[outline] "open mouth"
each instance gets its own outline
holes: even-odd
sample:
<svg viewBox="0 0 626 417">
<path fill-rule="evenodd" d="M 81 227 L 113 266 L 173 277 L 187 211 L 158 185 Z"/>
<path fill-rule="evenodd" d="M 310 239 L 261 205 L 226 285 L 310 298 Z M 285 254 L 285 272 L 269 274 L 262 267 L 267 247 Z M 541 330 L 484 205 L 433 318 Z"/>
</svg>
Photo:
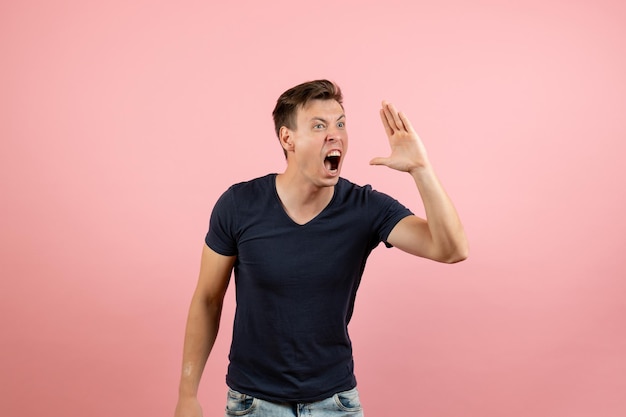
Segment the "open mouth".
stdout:
<svg viewBox="0 0 626 417">
<path fill-rule="evenodd" d="M 332 173 L 336 172 L 338 169 L 341 156 L 341 152 L 337 150 L 334 150 L 330 152 L 329 153 L 324 160 L 324 164 L 327 170 L 331 172 Z"/>
</svg>

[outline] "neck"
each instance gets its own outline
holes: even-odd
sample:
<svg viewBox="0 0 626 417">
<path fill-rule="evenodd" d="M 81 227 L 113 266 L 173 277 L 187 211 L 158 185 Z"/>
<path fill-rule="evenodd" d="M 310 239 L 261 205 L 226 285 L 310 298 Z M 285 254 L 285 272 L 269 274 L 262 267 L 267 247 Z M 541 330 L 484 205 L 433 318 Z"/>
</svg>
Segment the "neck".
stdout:
<svg viewBox="0 0 626 417">
<path fill-rule="evenodd" d="M 314 204 L 320 200 L 327 204 L 334 193 L 334 186 L 318 186 L 308 181 L 289 174 L 287 171 L 286 173 L 276 175 L 276 186 L 282 198 L 284 196 L 291 201 L 298 204 L 305 205 Z"/>
<path fill-rule="evenodd" d="M 319 187 L 307 181 L 303 181 L 285 172 L 276 176 L 276 190 L 286 212 L 297 223 L 304 224 L 319 214 L 330 202 L 334 194 L 334 187 L 330 186 Z"/>
</svg>

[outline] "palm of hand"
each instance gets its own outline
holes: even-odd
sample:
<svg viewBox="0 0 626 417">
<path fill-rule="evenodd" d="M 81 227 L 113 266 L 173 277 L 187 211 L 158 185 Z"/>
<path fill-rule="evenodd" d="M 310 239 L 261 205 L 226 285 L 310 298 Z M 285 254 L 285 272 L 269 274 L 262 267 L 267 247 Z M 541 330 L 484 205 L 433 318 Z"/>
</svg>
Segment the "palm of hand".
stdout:
<svg viewBox="0 0 626 417">
<path fill-rule="evenodd" d="M 396 170 L 407 172 L 427 166 L 428 162 L 425 147 L 406 116 L 402 113 L 397 111 L 393 105 L 383 101 L 380 113 L 381 119 L 385 129 L 390 144 L 391 152 L 388 157 L 378 157 L 371 160 L 369 164 L 376 165 L 383 165 Z"/>
</svg>

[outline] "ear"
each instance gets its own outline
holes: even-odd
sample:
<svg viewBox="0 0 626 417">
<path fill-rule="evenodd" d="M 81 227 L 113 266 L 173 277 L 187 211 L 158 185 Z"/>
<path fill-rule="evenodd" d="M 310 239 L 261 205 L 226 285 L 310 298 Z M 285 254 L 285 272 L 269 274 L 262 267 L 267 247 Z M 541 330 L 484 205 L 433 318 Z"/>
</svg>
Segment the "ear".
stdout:
<svg viewBox="0 0 626 417">
<path fill-rule="evenodd" d="M 286 127 L 287 126 L 282 126 L 279 131 L 279 138 L 281 145 L 282 146 L 284 150 L 288 152 L 293 150 L 294 148 L 293 139 L 291 130 Z"/>
</svg>

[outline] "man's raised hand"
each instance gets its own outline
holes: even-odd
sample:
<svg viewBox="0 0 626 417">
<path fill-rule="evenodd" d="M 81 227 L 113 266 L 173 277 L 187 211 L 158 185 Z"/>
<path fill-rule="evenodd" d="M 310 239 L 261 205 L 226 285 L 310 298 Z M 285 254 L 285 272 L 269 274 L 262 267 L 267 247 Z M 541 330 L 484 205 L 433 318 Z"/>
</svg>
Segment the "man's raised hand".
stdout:
<svg viewBox="0 0 626 417">
<path fill-rule="evenodd" d="M 428 167 L 429 163 L 424 145 L 418 135 L 413 128 L 409 120 L 402 112 L 398 112 L 393 104 L 383 101 L 380 116 L 388 138 L 391 150 L 391 154 L 387 157 L 378 157 L 374 158 L 370 161 L 370 165 L 383 165 L 396 170 L 411 173 L 415 170 Z"/>
</svg>

